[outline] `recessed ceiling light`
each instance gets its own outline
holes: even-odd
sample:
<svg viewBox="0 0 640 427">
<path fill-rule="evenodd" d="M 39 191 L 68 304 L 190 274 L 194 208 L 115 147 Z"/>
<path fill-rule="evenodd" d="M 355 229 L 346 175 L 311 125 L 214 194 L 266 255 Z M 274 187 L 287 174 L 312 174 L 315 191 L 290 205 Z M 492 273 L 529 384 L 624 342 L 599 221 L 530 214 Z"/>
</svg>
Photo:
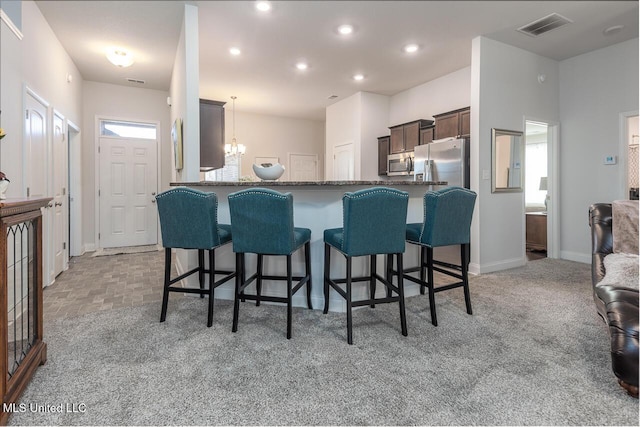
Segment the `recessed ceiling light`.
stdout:
<svg viewBox="0 0 640 427">
<path fill-rule="evenodd" d="M 363 80 L 364 79 L 364 75 L 360 74 L 355 74 L 353 77 L 354 80 L 359 81 Z"/>
<path fill-rule="evenodd" d="M 121 67 L 128 67 L 133 64 L 134 60 L 132 54 L 124 49 L 116 47 L 112 47 L 107 49 L 106 54 L 107 59 L 116 66 Z"/>
<path fill-rule="evenodd" d="M 255 6 L 257 10 L 261 11 L 262 12 L 266 12 L 270 10 L 271 10 L 271 6 L 270 2 L 266 1 L 257 1 Z"/>
<path fill-rule="evenodd" d="M 296 68 L 299 70 L 306 70 L 308 68 L 308 64 L 304 62 L 299 62 L 296 64 Z"/>
<path fill-rule="evenodd" d="M 340 34 L 344 35 L 348 35 L 353 33 L 354 29 L 353 25 L 345 24 L 340 26 L 339 26 L 337 30 Z"/>
<path fill-rule="evenodd" d="M 230 54 L 237 56 L 241 54 L 241 50 L 240 49 L 236 47 L 233 47 L 229 49 Z"/>
<path fill-rule="evenodd" d="M 418 51 L 419 49 L 419 45 L 415 44 L 408 44 L 404 46 L 403 50 L 407 53 L 414 53 Z"/>
<path fill-rule="evenodd" d="M 605 36 L 606 34 L 606 36 L 615 34 L 621 31 L 624 27 L 624 25 L 616 25 L 606 28 L 603 32 Z"/>
</svg>

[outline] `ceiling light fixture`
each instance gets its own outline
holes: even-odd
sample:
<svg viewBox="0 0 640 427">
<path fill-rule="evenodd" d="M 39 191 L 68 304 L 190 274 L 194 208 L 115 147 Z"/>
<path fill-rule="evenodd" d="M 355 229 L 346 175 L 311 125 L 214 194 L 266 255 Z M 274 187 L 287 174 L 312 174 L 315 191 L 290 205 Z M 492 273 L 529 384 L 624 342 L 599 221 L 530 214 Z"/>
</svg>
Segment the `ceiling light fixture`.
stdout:
<svg viewBox="0 0 640 427">
<path fill-rule="evenodd" d="M 345 35 L 349 35 L 353 33 L 354 29 L 355 28 L 351 25 L 347 24 L 342 24 L 344 25 L 340 25 L 337 30 L 340 34 Z"/>
<path fill-rule="evenodd" d="M 405 53 L 414 53 L 418 51 L 419 49 L 419 45 L 417 44 L 406 44 L 403 49 Z"/>
<path fill-rule="evenodd" d="M 304 62 L 299 62 L 296 64 L 296 68 L 299 70 L 304 70 L 308 69 L 308 64 Z"/>
<path fill-rule="evenodd" d="M 124 49 L 116 47 L 112 47 L 107 49 L 106 54 L 107 59 L 113 64 L 117 66 L 122 68 L 131 66 L 134 62 L 132 54 Z"/>
<path fill-rule="evenodd" d="M 357 74 L 353 76 L 353 79 L 357 81 L 360 81 L 364 79 L 364 75 L 360 74 Z"/>
<path fill-rule="evenodd" d="M 239 56 L 241 54 L 241 50 L 240 49 L 236 47 L 233 47 L 229 49 L 230 54 L 234 56 Z"/>
<path fill-rule="evenodd" d="M 236 154 L 244 155 L 246 151 L 246 146 L 243 144 L 237 144 L 235 133 L 235 100 L 238 98 L 235 96 L 230 96 L 233 101 L 233 108 L 232 112 L 233 124 L 233 135 L 231 144 L 225 144 L 224 149 L 226 155 L 238 155 Z"/>
<path fill-rule="evenodd" d="M 257 1 L 255 6 L 257 10 L 261 11 L 262 12 L 266 12 L 271 10 L 271 6 L 270 2 L 266 1 Z"/>
</svg>

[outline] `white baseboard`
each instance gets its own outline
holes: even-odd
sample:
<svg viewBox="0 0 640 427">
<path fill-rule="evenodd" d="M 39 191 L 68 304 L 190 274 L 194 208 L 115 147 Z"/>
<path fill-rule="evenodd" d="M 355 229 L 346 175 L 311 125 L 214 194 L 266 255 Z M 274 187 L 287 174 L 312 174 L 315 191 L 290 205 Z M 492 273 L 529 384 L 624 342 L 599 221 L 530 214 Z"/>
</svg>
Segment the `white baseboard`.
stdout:
<svg viewBox="0 0 640 427">
<path fill-rule="evenodd" d="M 470 270 L 475 274 L 482 274 L 505 270 L 518 267 L 524 266 L 526 263 L 526 259 L 522 257 L 504 260 L 498 262 L 482 264 L 470 264 Z"/>
<path fill-rule="evenodd" d="M 82 253 L 84 254 L 86 252 L 95 252 L 96 250 L 96 245 L 94 244 L 85 244 L 83 248 L 83 249 Z"/>
<path fill-rule="evenodd" d="M 560 250 L 560 258 L 563 259 L 583 263 L 587 264 L 591 264 L 592 260 L 592 254 L 586 254 L 569 251 L 564 251 Z"/>
</svg>

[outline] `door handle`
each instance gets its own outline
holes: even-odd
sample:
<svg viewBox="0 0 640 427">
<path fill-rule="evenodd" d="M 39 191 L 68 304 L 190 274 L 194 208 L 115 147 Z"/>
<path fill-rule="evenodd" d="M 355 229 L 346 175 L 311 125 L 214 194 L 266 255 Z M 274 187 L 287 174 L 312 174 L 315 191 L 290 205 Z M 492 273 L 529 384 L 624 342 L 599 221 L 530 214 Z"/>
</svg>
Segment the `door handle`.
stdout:
<svg viewBox="0 0 640 427">
<path fill-rule="evenodd" d="M 154 196 L 156 195 L 156 192 L 152 192 L 151 195 Z"/>
<path fill-rule="evenodd" d="M 151 203 L 152 201 L 152 203 L 156 203 L 155 197 L 154 199 L 152 199 Z"/>
<path fill-rule="evenodd" d="M 62 203 L 60 202 L 55 202 L 55 206 L 62 206 Z"/>
<path fill-rule="evenodd" d="M 53 207 L 52 201 L 51 203 L 50 201 L 46 207 L 49 208 Z"/>
</svg>

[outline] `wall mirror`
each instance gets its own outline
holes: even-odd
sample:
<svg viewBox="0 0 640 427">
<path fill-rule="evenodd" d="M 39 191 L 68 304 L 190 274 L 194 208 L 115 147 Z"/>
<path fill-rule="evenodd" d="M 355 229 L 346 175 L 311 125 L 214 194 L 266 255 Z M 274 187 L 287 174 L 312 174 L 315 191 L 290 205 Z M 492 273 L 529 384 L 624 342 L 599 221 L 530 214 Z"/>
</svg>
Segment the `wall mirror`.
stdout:
<svg viewBox="0 0 640 427">
<path fill-rule="evenodd" d="M 492 128 L 492 193 L 501 192 L 522 192 L 524 175 L 523 167 L 524 163 L 524 142 L 522 137 L 523 133 L 519 131 L 514 131 Z"/>
</svg>

